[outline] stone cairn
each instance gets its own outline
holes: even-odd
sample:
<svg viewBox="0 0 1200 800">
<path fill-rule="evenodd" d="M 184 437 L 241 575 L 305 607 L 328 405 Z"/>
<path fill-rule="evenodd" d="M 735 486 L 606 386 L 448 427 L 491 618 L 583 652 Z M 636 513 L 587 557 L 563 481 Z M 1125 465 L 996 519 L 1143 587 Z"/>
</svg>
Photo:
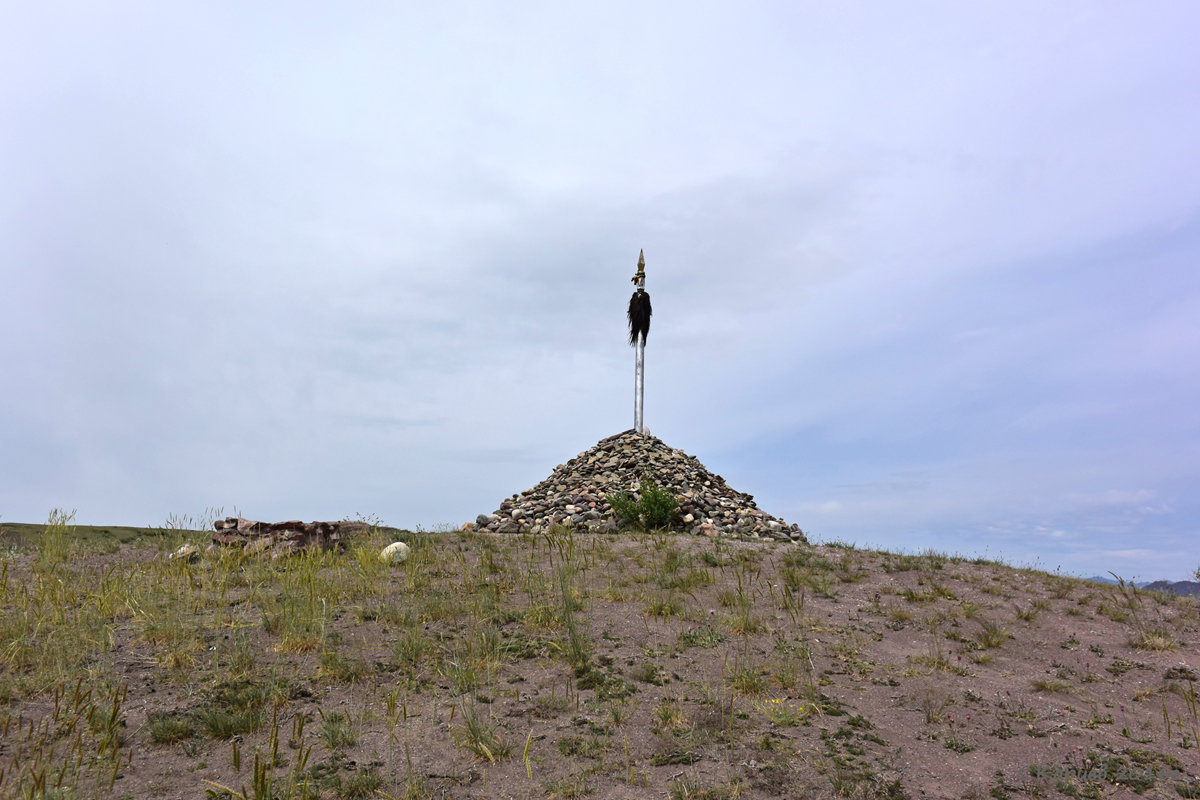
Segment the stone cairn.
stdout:
<svg viewBox="0 0 1200 800">
<path fill-rule="evenodd" d="M 305 523 L 300 521 L 291 521 L 271 523 L 248 520 L 240 517 L 230 517 L 214 522 L 213 545 L 243 547 L 248 552 L 263 552 L 278 557 L 304 550 L 340 550 L 343 546 L 343 539 L 366 531 L 369 527 L 367 523 L 358 521 L 318 522 Z"/>
<path fill-rule="evenodd" d="M 495 513 L 479 516 L 474 523 L 464 524 L 463 529 L 505 533 L 527 532 L 538 533 L 555 525 L 575 526 L 598 532 L 616 532 L 618 525 L 606 496 L 611 493 L 630 492 L 637 496 L 644 474 L 649 474 L 659 486 L 674 495 L 679 503 L 678 516 L 687 530 L 696 535 L 778 539 L 808 543 L 799 526 L 787 524 L 757 508 L 752 496 L 731 489 L 721 476 L 709 472 L 697 459 L 671 447 L 649 434 L 639 434 L 631 430 L 601 440 L 595 446 L 554 469 L 550 476 L 530 489 L 503 501 Z"/>
</svg>

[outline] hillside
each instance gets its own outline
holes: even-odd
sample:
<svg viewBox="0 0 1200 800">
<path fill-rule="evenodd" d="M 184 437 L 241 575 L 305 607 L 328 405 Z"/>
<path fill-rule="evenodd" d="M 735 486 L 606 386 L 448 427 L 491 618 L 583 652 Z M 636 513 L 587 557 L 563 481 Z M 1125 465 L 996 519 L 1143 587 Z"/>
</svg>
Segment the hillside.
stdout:
<svg viewBox="0 0 1200 800">
<path fill-rule="evenodd" d="M 64 797 L 519 798 L 1034 797 L 1200 797 L 1200 723 L 1196 693 L 1198 601 L 933 553 L 900 555 L 828 545 L 645 533 L 587 534 L 555 527 L 542 534 L 372 532 L 345 551 L 270 560 L 227 548 L 173 561 L 166 554 L 184 539 L 206 542 L 207 534 L 171 532 L 117 540 L 58 526 L 0 547 L 0 797 Z M 397 534 L 412 548 L 404 564 L 384 564 L 377 554 Z"/>
</svg>

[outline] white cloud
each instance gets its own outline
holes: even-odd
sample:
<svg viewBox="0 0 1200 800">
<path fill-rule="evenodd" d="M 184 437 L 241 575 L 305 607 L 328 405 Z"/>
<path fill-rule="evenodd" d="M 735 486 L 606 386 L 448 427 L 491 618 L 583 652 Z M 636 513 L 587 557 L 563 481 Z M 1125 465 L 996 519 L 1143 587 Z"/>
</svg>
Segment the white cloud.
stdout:
<svg viewBox="0 0 1200 800">
<path fill-rule="evenodd" d="M 1001 540 L 1019 557 L 1101 558 L 1133 539 L 1178 555 L 1194 531 L 1200 397 L 1197 336 L 1200 179 L 1195 9 L 1175 4 L 1102 11 L 1087 5 L 914 8 L 554 5 L 503 10 L 472 4 L 367 10 L 297 6 L 286 15 L 247 7 L 132 4 L 117 10 L 20 8 L 0 32 L 0 98 L 12 113 L 0 136 L 0 281 L 6 301 L 0 344 L 8 384 L 33 389 L 0 395 L 0 451 L 21 454 L 0 469 L 0 514 L 34 520 L 54 505 L 79 505 L 81 521 L 139 521 L 233 501 L 264 516 L 334 516 L 364 510 L 410 526 L 471 518 L 628 422 L 629 362 L 621 318 L 637 249 L 645 247 L 656 314 L 648 353 L 647 420 L 656 433 L 730 475 L 769 511 L 849 540 L 979 547 Z M 1148 568 L 1178 571 L 1172 560 L 1131 554 Z"/>
</svg>

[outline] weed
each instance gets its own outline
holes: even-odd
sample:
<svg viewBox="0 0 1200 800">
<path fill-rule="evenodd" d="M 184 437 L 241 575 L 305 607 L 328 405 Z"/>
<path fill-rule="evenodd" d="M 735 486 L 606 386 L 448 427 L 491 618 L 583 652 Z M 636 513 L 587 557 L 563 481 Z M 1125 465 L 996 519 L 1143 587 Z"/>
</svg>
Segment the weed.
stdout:
<svg viewBox="0 0 1200 800">
<path fill-rule="evenodd" d="M 553 717 L 566 710 L 570 706 L 570 702 L 566 695 L 558 695 L 551 694 L 536 697 L 533 702 L 533 716 L 545 719 Z"/>
<path fill-rule="evenodd" d="M 740 664 L 736 663 L 731 666 L 727 667 L 726 680 L 736 691 L 744 695 L 757 695 L 766 690 L 766 682 L 762 668 L 752 664 Z"/>
<path fill-rule="evenodd" d="M 941 722 L 945 715 L 946 710 L 954 705 L 953 698 L 941 691 L 931 686 L 925 686 L 909 699 L 915 700 L 922 713 L 925 724 L 932 725 Z"/>
<path fill-rule="evenodd" d="M 490 763 L 495 763 L 510 756 L 513 748 L 501 738 L 495 724 L 479 715 L 473 703 L 464 703 L 462 707 L 462 724 L 456 727 L 453 732 L 456 743 L 461 748 Z"/>
<path fill-rule="evenodd" d="M 335 752 L 354 745 L 357 741 L 357 735 L 352 726 L 349 715 L 343 712 L 332 712 L 326 715 L 318 709 L 321 717 L 321 725 L 317 736 L 329 752 Z"/>
<path fill-rule="evenodd" d="M 679 700 L 671 698 L 663 698 L 655 707 L 653 711 L 653 717 L 655 721 L 655 731 L 659 733 L 668 733 L 674 735 L 684 732 L 687 728 L 688 722 Z"/>
<path fill-rule="evenodd" d="M 1015 609 L 1016 618 L 1026 622 L 1033 622 L 1036 618 L 1042 609 L 1035 605 L 1028 607 L 1024 607 L 1017 606 Z"/>
<path fill-rule="evenodd" d="M 590 660 L 592 647 L 591 641 L 575 613 L 583 607 L 578 598 L 575 584 L 576 570 L 569 564 L 565 564 L 557 571 L 560 604 L 559 615 L 565 629 L 566 637 L 563 648 L 569 664 L 578 671 L 586 668 Z"/>
<path fill-rule="evenodd" d="M 1118 678 L 1127 672 L 1134 669 L 1144 669 L 1146 665 L 1121 657 L 1115 657 L 1109 666 L 1105 667 L 1105 670 Z"/>
<path fill-rule="evenodd" d="M 1161 652 L 1175 649 L 1177 641 L 1171 632 L 1163 628 L 1139 630 L 1131 636 L 1129 642 L 1130 646 L 1139 651 Z"/>
<path fill-rule="evenodd" d="M 556 800 L 560 798 L 574 798 L 587 796 L 594 791 L 593 782 L 587 774 L 573 773 L 566 776 L 545 782 L 547 800 Z"/>
<path fill-rule="evenodd" d="M 980 628 L 976 635 L 976 640 L 983 648 L 997 648 L 1003 645 L 1011 634 L 997 623 L 981 618 L 977 620 Z"/>
<path fill-rule="evenodd" d="M 815 706 L 797 702 L 786 698 L 773 698 L 756 703 L 756 707 L 773 723 L 782 727 L 793 727 L 800 724 L 815 710 Z"/>
<path fill-rule="evenodd" d="M 377 773 L 375 769 L 369 767 L 364 770 L 356 772 L 347 778 L 338 777 L 334 790 L 337 797 L 343 800 L 363 800 L 376 796 L 376 792 L 383 783 L 383 777 Z"/>
<path fill-rule="evenodd" d="M 188 715 L 177 713 L 157 713 L 151 715 L 148 721 L 148 728 L 152 741 L 158 744 L 172 744 L 192 738 L 196 733 L 194 720 Z"/>
<path fill-rule="evenodd" d="M 654 618 L 664 620 L 680 616 L 683 610 L 683 604 L 680 598 L 672 592 L 665 593 L 655 593 L 645 608 L 645 613 Z"/>
<path fill-rule="evenodd" d="M 714 647 L 724 641 L 726 637 L 710 625 L 706 624 L 689 628 L 680 632 L 677 638 L 678 644 L 683 648 L 696 646 L 706 648 Z"/>
<path fill-rule="evenodd" d="M 603 735 L 591 735 L 587 736 L 567 735 L 558 740 L 556 747 L 561 754 L 568 757 L 595 758 L 602 758 L 604 754 L 611 746 L 611 737 Z"/>
<path fill-rule="evenodd" d="M 662 668 L 658 665 L 652 662 L 647 661 L 637 665 L 629 674 L 632 679 L 645 683 L 660 686 L 665 683 L 665 679 Z"/>
</svg>

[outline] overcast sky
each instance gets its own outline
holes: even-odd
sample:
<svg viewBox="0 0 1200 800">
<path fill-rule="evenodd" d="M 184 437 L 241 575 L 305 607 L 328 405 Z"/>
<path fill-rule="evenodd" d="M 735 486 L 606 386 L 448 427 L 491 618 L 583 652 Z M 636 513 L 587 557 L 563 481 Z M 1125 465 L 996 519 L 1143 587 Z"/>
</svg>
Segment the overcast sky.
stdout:
<svg viewBox="0 0 1200 800">
<path fill-rule="evenodd" d="M 928 547 L 1086 575 L 1184 579 L 1200 562 L 1200 49 L 1196 3 L 611 3 L 381 3 L 106 2 L 7 4 L 0 40 L 0 519 L 35 523 L 60 506 L 86 524 L 155 524 L 215 507 L 265 520 L 373 515 L 400 527 L 459 525 L 545 477 L 558 464 L 632 424 L 633 359 L 623 319 L 639 249 L 644 248 L 655 312 L 647 349 L 646 425 L 815 538 L 914 552 Z"/>
</svg>

